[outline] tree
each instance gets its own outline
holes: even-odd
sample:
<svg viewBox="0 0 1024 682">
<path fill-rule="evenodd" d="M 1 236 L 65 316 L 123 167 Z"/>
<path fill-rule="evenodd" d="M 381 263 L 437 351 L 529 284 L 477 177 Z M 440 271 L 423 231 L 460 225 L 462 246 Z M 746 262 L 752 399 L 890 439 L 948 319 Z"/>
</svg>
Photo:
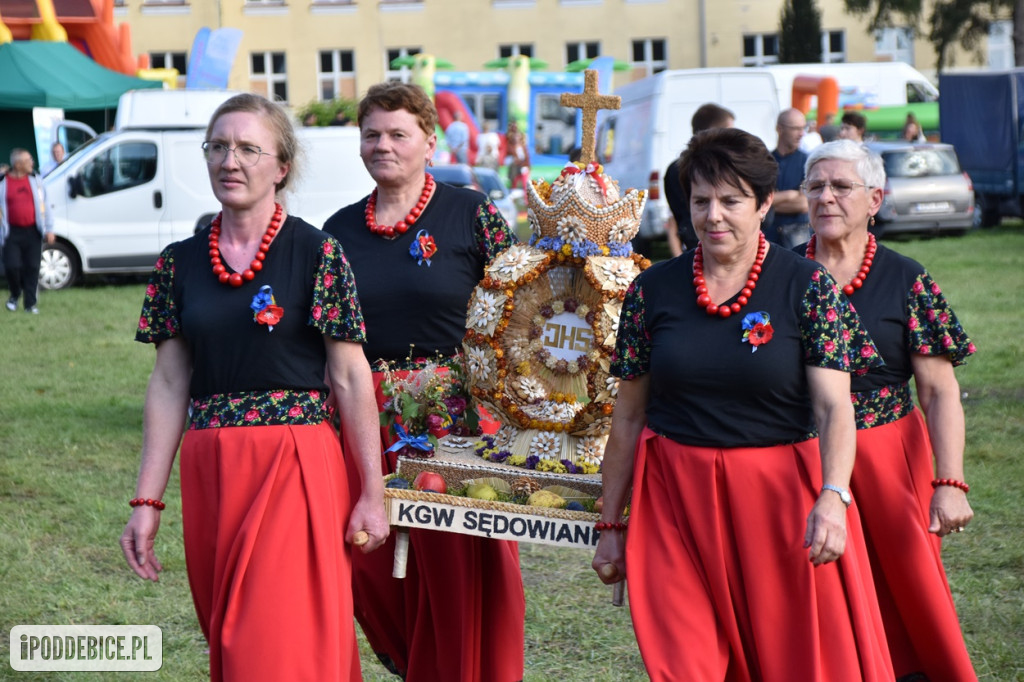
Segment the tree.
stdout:
<svg viewBox="0 0 1024 682">
<path fill-rule="evenodd" d="M 817 63 L 821 61 L 821 12 L 816 6 L 814 0 L 786 0 L 780 15 L 780 34 L 779 57 L 780 63 Z"/>
<path fill-rule="evenodd" d="M 965 50 L 974 51 L 978 49 L 981 39 L 987 35 L 992 23 L 1013 16 L 1013 38 L 1016 64 L 1024 66 L 1024 0 L 936 0 L 928 20 L 928 37 L 937 53 L 936 68 L 939 73 L 949 65 L 949 49 L 958 44 Z M 898 25 L 917 27 L 922 18 L 922 0 L 844 0 L 848 12 L 860 16 L 871 14 L 868 27 L 869 32 Z"/>
</svg>

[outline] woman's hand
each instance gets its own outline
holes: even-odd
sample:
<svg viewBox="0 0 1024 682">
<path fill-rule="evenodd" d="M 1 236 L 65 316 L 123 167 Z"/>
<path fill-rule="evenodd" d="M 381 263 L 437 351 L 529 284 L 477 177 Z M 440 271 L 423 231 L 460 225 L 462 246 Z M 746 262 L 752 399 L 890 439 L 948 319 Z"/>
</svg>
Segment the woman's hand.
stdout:
<svg viewBox="0 0 1024 682">
<path fill-rule="evenodd" d="M 819 496 L 808 517 L 803 547 L 809 548 L 809 560 L 816 566 L 836 561 L 844 554 L 846 539 L 846 516 L 847 508 L 838 495 L 830 491 L 825 491 Z"/>
<path fill-rule="evenodd" d="M 362 495 L 355 505 L 351 514 L 345 539 L 359 548 L 363 554 L 372 552 L 384 544 L 390 532 L 382 498 L 375 495 Z M 361 533 L 365 533 L 365 542 L 357 542 L 364 537 L 355 537 Z"/>
<path fill-rule="evenodd" d="M 928 531 L 942 537 L 950 533 L 962 531 L 972 520 L 974 513 L 967 499 L 966 493 L 956 487 L 948 486 L 938 486 L 933 493 L 930 508 L 930 524 Z"/>
<path fill-rule="evenodd" d="M 625 552 L 625 536 L 622 531 L 608 530 L 602 532 L 595 552 L 595 556 L 592 562 L 592 566 L 604 584 L 613 584 L 626 579 Z"/>
<path fill-rule="evenodd" d="M 163 568 L 154 551 L 154 543 L 160 523 L 160 511 L 148 506 L 140 506 L 135 508 L 120 538 L 120 544 L 128 565 L 139 577 L 157 582 L 159 573 Z"/>
</svg>

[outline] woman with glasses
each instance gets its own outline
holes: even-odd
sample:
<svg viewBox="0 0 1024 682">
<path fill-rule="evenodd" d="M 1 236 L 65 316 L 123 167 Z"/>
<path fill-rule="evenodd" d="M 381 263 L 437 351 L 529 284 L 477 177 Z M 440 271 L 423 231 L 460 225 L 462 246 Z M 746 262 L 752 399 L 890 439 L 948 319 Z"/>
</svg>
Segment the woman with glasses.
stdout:
<svg viewBox="0 0 1024 682">
<path fill-rule="evenodd" d="M 459 363 L 469 299 L 487 264 L 515 239 L 496 206 L 481 192 L 436 182 L 426 169 L 436 147 L 437 112 L 430 97 L 419 86 L 390 82 L 372 85 L 358 107 L 361 159 L 377 186 L 368 197 L 335 213 L 323 227 L 343 244 L 356 277 L 367 330 L 365 352 L 375 370 L 388 366 L 406 378 L 432 361 L 447 367 Z M 513 682 L 523 679 L 525 602 L 516 543 L 422 529 L 410 529 L 408 565 L 405 579 L 392 578 L 393 540 L 381 551 L 354 560 L 356 616 L 370 644 L 384 665 L 409 682 Z M 383 468 L 390 473 L 396 469 L 398 436 L 392 431 L 384 434 Z M 378 386 L 387 376 L 380 370 L 374 374 Z M 377 391 L 381 406 L 386 401 L 382 391 Z"/>
<path fill-rule="evenodd" d="M 203 144 L 211 185 L 223 208 L 210 227 L 163 250 L 148 286 L 136 340 L 156 344 L 156 358 L 145 401 L 142 464 L 121 545 L 129 566 L 142 578 L 156 581 L 162 567 L 153 550 L 164 493 L 179 444 L 183 529 L 188 576 L 198 619 L 209 646 L 211 680 L 361 680 L 353 620 L 350 543 L 361 543 L 363 552 L 379 547 L 387 536 L 371 373 L 362 351 L 364 333 L 352 273 L 337 241 L 284 210 L 275 200 L 296 170 L 297 140 L 284 110 L 256 94 L 232 97 L 214 112 Z M 329 413 L 329 396 L 340 408 L 350 447 L 343 456 Z M 352 461 L 362 484 L 362 495 L 351 500 L 344 458 Z"/>
<path fill-rule="evenodd" d="M 621 379 L 603 464 L 604 524 L 593 565 L 606 583 L 628 577 L 631 618 L 651 680 L 851 682 L 893 680 L 857 515 L 847 488 L 856 444 L 848 372 L 878 362 L 872 344 L 864 338 L 859 322 L 823 268 L 767 241 L 759 228 L 772 203 L 778 165 L 759 138 L 737 129 L 716 129 L 693 136 L 679 167 L 699 241 L 696 249 L 647 269 L 633 282 L 623 303 L 612 370 Z M 633 484 L 627 533 L 621 517 Z"/>
<path fill-rule="evenodd" d="M 976 679 L 962 636 L 940 554 L 942 537 L 963 531 L 973 516 L 964 479 L 965 422 L 954 368 L 975 351 L 938 285 L 920 264 L 879 244 L 868 229 L 882 203 L 885 178 L 883 159 L 860 144 L 841 139 L 816 148 L 807 159 L 805 186 L 814 236 L 803 249 L 807 257 L 824 265 L 841 285 L 881 353 L 885 365 L 852 377 L 851 387 L 858 428 L 856 462 L 851 482 L 853 497 L 858 499 L 889 646 L 898 680 L 960 681 Z M 909 384 L 913 377 L 921 410 L 914 407 Z"/>
</svg>

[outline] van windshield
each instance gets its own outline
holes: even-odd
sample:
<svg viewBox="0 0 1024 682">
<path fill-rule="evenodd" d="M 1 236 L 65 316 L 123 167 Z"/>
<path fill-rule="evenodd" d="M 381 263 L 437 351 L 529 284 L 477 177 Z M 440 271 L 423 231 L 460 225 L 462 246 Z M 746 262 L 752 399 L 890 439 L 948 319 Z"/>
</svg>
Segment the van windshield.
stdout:
<svg viewBox="0 0 1024 682">
<path fill-rule="evenodd" d="M 908 104 L 930 102 L 937 102 L 939 96 L 937 90 L 929 83 L 914 81 L 908 81 L 906 84 L 907 100 Z"/>
</svg>

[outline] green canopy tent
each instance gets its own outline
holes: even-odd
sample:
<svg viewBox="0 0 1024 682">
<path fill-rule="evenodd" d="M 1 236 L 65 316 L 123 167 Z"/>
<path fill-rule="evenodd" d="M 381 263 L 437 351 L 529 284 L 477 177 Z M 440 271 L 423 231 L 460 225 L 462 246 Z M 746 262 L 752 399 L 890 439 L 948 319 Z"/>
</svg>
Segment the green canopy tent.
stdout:
<svg viewBox="0 0 1024 682">
<path fill-rule="evenodd" d="M 80 120 L 99 130 L 108 128 L 121 94 L 132 89 L 162 87 L 162 83 L 132 77 L 104 68 L 67 43 L 40 41 L 16 41 L 0 45 L 0 161 L 5 160 L 12 146 L 34 148 L 34 134 L 30 109 L 37 107 L 60 108 L 73 113 L 67 117 Z"/>
</svg>

